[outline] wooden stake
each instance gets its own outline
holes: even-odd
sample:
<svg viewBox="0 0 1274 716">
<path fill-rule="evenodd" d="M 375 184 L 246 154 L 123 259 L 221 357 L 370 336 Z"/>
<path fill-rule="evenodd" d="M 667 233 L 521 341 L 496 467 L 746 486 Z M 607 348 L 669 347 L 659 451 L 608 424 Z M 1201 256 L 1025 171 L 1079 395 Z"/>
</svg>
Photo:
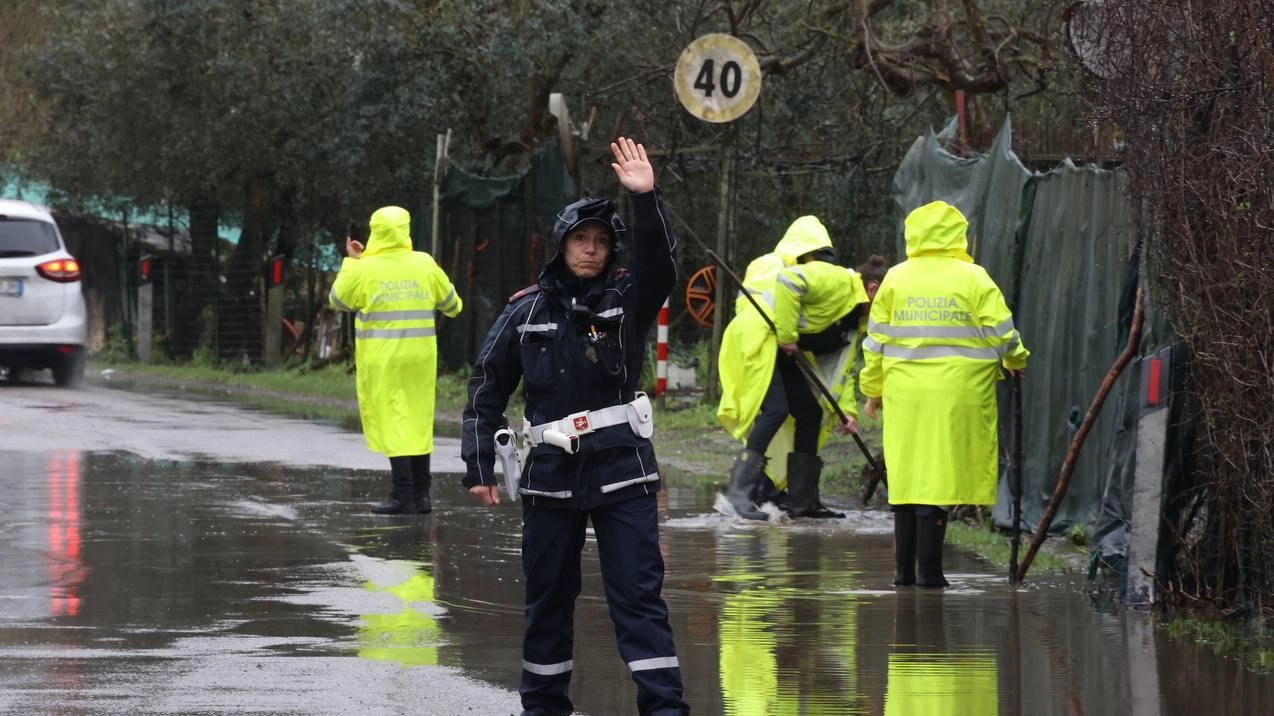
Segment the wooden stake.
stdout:
<svg viewBox="0 0 1274 716">
<path fill-rule="evenodd" d="M 1037 527 L 1030 546 L 1017 573 L 1017 582 L 1023 581 L 1036 553 L 1046 538 L 1049 527 L 1067 491 L 1080 450 L 1100 411 L 1105 400 L 1119 376 L 1138 350 L 1144 318 L 1144 288 L 1139 286 L 1136 295 L 1135 309 L 1125 348 L 1112 366 L 1094 398 L 1084 419 L 1073 437 L 1061 470 L 1055 491 Z"/>
</svg>

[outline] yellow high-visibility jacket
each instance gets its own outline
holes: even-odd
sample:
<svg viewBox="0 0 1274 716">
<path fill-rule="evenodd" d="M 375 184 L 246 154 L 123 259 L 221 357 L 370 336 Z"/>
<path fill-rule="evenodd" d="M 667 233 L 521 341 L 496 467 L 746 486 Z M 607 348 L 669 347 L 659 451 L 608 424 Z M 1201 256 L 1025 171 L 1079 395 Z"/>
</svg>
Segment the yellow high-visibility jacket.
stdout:
<svg viewBox="0 0 1274 716">
<path fill-rule="evenodd" d="M 1003 377 L 1000 368 L 1024 369 L 1029 352 L 1023 345 L 1001 292 L 983 268 L 974 264 L 967 252 L 967 220 L 954 206 L 935 201 L 913 211 L 904 222 L 908 259 L 890 269 L 879 287 L 871 309 L 867 337 L 863 343 L 865 364 L 859 378 L 863 395 L 882 398 L 885 459 L 888 471 L 890 504 L 994 504 L 996 499 L 998 434 L 995 382 Z"/>
<path fill-rule="evenodd" d="M 372 214 L 368 244 L 360 259 L 345 258 L 328 298 L 333 309 L 355 312 L 357 390 L 362 427 L 368 449 L 391 457 L 432 453 L 436 376 L 437 372 L 435 310 L 451 318 L 461 313 L 462 301 L 444 272 L 427 253 L 412 251 L 409 212 L 398 207 L 385 207 Z"/>
<path fill-rule="evenodd" d="M 859 303 L 867 300 L 861 277 L 851 270 L 824 262 L 795 263 L 801 255 L 832 246 L 826 228 L 814 216 L 803 216 L 793 222 L 773 253 L 757 258 L 749 266 L 743 283 L 765 310 L 787 342 L 795 342 L 799 333 L 816 333 L 825 329 Z M 765 319 L 745 296 L 740 296 L 736 303 L 737 316 L 726 326 L 718 359 L 718 372 L 723 391 L 717 413 L 718 422 L 737 439 L 745 440 L 758 414 L 774 370 L 778 341 Z M 847 413 L 856 415 L 853 396 L 850 390 L 839 402 Z M 837 373 L 827 383 L 829 387 L 843 382 Z"/>
<path fill-rule="evenodd" d="M 815 261 L 783 269 L 776 281 L 774 316 L 779 333 L 778 341 L 788 343 L 797 341 L 800 333 L 816 333 L 830 326 L 858 305 L 866 303 L 868 299 L 862 277 L 851 269 L 824 262 Z M 824 386 L 829 389 L 841 409 L 847 416 L 858 417 L 857 404 L 852 375 L 860 333 L 856 333 L 850 343 L 837 352 L 819 356 L 806 352 L 806 358 L 816 369 Z M 768 446 L 766 473 L 779 491 L 786 489 L 787 454 L 794 449 L 795 421 L 790 415 Z M 839 417 L 818 388 L 810 386 L 823 409 L 823 418 L 817 444 L 820 450 L 840 422 Z M 761 386 L 756 408 L 758 414 L 769 382 Z"/>
<path fill-rule="evenodd" d="M 823 248 L 833 248 L 828 232 L 817 217 L 807 215 L 798 218 L 789 227 L 772 252 L 756 258 L 749 264 L 745 273 L 743 283 L 762 306 L 769 308 L 773 306 L 773 289 L 779 273 L 785 268 L 796 265 L 801 256 Z M 736 300 L 736 314 L 741 314 L 746 310 L 753 310 L 752 303 L 740 293 Z"/>
</svg>

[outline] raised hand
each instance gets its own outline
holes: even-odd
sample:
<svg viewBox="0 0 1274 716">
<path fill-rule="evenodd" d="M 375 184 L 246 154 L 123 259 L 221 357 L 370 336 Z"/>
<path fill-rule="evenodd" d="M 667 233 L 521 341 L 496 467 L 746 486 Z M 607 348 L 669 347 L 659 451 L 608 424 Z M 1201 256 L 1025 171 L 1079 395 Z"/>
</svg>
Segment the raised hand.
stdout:
<svg viewBox="0 0 1274 716">
<path fill-rule="evenodd" d="M 611 165 L 622 185 L 630 191 L 636 193 L 645 193 L 653 190 L 655 186 L 654 170 L 647 157 L 644 146 L 624 137 L 619 137 L 616 142 L 612 142 L 610 146 L 615 159 Z"/>
</svg>

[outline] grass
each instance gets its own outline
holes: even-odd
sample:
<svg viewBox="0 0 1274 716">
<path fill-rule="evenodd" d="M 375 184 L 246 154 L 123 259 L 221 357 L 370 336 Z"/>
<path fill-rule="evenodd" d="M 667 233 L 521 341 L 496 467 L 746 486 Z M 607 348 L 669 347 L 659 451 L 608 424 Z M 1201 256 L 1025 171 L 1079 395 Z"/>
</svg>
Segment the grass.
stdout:
<svg viewBox="0 0 1274 716">
<path fill-rule="evenodd" d="M 1203 645 L 1212 648 L 1215 653 L 1236 658 L 1249 670 L 1265 673 L 1274 673 L 1274 635 L 1266 624 L 1259 620 L 1254 622 L 1244 621 L 1238 624 L 1212 619 L 1201 619 L 1190 617 L 1174 617 L 1167 625 L 1168 634 L 1174 640 Z"/>
<path fill-rule="evenodd" d="M 1001 566 L 1007 578 L 1011 547 L 1009 539 L 1005 533 L 994 531 L 990 525 L 983 526 L 961 521 L 950 521 L 947 528 L 946 539 L 948 543 L 978 556 L 990 564 Z M 1054 539 L 1047 542 L 1035 556 L 1028 574 L 1057 573 L 1078 570 L 1087 557 L 1087 552 L 1064 541 Z M 1019 561 L 1024 557 L 1030 542 L 1030 535 L 1024 533 L 1019 551 Z"/>
</svg>

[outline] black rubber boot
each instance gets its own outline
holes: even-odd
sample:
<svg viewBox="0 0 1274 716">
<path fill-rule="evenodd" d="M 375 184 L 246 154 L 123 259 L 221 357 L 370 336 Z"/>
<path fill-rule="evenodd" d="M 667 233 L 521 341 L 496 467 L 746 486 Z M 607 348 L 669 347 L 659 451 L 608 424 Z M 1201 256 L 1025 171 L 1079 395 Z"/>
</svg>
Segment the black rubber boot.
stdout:
<svg viewBox="0 0 1274 716">
<path fill-rule="evenodd" d="M 894 521 L 894 544 L 896 571 L 893 585 L 898 586 L 914 586 L 916 582 L 916 517 L 913 507 L 908 505 L 893 507 Z"/>
<path fill-rule="evenodd" d="M 793 452 L 788 454 L 788 486 L 789 498 L 785 508 L 792 517 L 825 518 L 844 518 L 844 513 L 832 511 L 822 504 L 819 494 L 819 484 L 823 462 L 817 454 Z"/>
<path fill-rule="evenodd" d="M 758 452 L 744 449 L 736 455 L 731 467 L 726 493 L 727 499 L 740 517 L 755 520 L 765 520 L 769 516 L 764 512 L 759 510 L 752 499 L 758 481 L 764 478 L 765 456 Z"/>
<path fill-rule="evenodd" d="M 916 508 L 916 523 L 917 587 L 943 588 L 949 586 L 943 572 L 943 546 L 945 538 L 947 512 L 935 506 L 921 506 Z"/>
<path fill-rule="evenodd" d="M 779 493 L 772 479 L 768 474 L 764 472 L 757 480 L 751 498 L 753 503 L 757 505 L 763 505 L 768 502 L 780 506 L 787 499 L 786 491 Z"/>
<path fill-rule="evenodd" d="M 382 502 L 371 504 L 371 512 L 378 514 L 415 514 L 416 508 L 412 500 L 404 500 L 396 498 L 392 494 L 389 498 Z"/>
<path fill-rule="evenodd" d="M 789 496 L 787 508 L 790 515 L 794 517 L 806 516 L 810 512 L 817 510 L 817 482 L 822 466 L 821 460 L 817 455 L 793 452 L 787 455 L 787 485 Z"/>
<path fill-rule="evenodd" d="M 415 502 L 416 512 L 423 514 L 432 512 L 432 505 L 430 493 L 431 484 L 430 463 L 430 456 L 428 454 L 421 456 L 414 456 L 411 463 L 411 467 L 415 493 Z"/>
<path fill-rule="evenodd" d="M 390 458 L 392 483 L 391 492 L 388 499 L 379 503 L 374 503 L 371 507 L 372 512 L 378 514 L 411 514 L 416 512 L 415 482 L 412 475 L 411 466 L 412 456 L 397 456 Z"/>
</svg>

